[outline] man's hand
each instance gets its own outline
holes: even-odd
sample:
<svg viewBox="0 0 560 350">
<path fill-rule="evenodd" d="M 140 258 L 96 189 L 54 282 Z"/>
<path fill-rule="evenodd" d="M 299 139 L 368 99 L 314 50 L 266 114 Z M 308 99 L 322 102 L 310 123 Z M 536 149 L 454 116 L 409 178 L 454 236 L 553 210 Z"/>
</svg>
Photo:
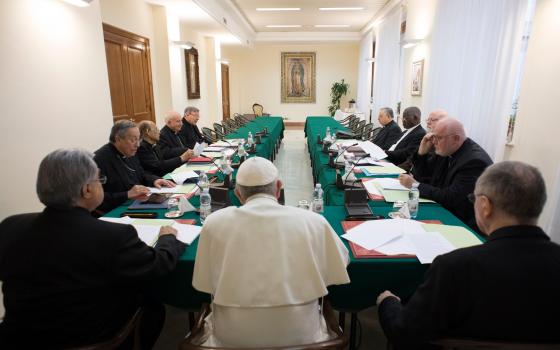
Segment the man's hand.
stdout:
<svg viewBox="0 0 560 350">
<path fill-rule="evenodd" d="M 189 160 L 194 154 L 193 150 L 190 150 L 190 149 L 186 151 L 180 156 L 182 162 L 185 162 Z"/>
<path fill-rule="evenodd" d="M 394 297 L 398 299 L 400 303 L 401 299 L 389 291 L 387 290 L 377 296 L 376 304 L 379 306 L 383 301 L 385 299 L 388 297 Z"/>
<path fill-rule="evenodd" d="M 170 226 L 162 226 L 160 229 L 159 233 L 159 237 L 170 234 L 176 236 L 178 232 L 176 229 Z"/>
<path fill-rule="evenodd" d="M 169 180 L 162 179 L 158 179 L 154 181 L 154 187 L 158 188 L 165 187 L 172 188 L 176 186 L 177 185 L 173 182 Z"/>
<path fill-rule="evenodd" d="M 418 155 L 424 155 L 434 149 L 433 138 L 434 136 L 432 132 L 428 133 L 423 137 L 419 146 L 418 153 Z"/>
<path fill-rule="evenodd" d="M 399 179 L 400 184 L 405 187 L 410 189 L 412 186 L 412 184 L 417 182 L 411 175 L 405 174 L 401 174 L 398 179 Z"/>
<path fill-rule="evenodd" d="M 127 193 L 127 197 L 130 199 L 140 200 L 144 200 L 147 199 L 150 194 L 150 190 L 146 187 L 141 185 L 134 185 Z"/>
</svg>

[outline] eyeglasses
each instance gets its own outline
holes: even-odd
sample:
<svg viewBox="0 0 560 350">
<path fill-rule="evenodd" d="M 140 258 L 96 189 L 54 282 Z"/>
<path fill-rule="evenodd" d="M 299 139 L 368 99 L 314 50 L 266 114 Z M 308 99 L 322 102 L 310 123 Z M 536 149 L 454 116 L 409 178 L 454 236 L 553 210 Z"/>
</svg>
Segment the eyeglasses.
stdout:
<svg viewBox="0 0 560 350">
<path fill-rule="evenodd" d="M 98 181 L 103 185 L 106 184 L 107 180 L 107 176 L 103 175 L 101 175 L 98 177 Z"/>
</svg>

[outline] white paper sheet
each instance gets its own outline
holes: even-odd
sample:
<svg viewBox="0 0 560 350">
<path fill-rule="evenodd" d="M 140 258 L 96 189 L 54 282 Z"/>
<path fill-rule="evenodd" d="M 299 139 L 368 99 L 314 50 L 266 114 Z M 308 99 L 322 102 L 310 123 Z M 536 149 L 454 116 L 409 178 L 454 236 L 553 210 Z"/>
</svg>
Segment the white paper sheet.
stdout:
<svg viewBox="0 0 560 350">
<path fill-rule="evenodd" d="M 431 264 L 435 258 L 440 255 L 445 254 L 456 249 L 453 245 L 438 232 L 426 232 L 422 234 L 412 233 L 406 234 L 407 239 L 410 240 L 416 249 L 416 255 L 421 264 Z"/>
<path fill-rule="evenodd" d="M 134 225 L 135 228 L 138 234 L 138 237 L 145 243 L 150 246 L 154 246 L 157 241 L 160 229 L 161 226 L 151 225 Z"/>
<path fill-rule="evenodd" d="M 366 152 L 373 158 L 377 160 L 386 159 L 387 155 L 381 148 L 370 141 L 358 141 L 358 146 L 364 150 Z"/>
<path fill-rule="evenodd" d="M 382 195 L 381 193 L 375 185 L 374 183 L 374 179 L 366 181 L 363 182 L 364 187 L 368 192 L 368 193 L 372 195 L 376 195 L 380 196 Z"/>
<path fill-rule="evenodd" d="M 199 235 L 201 231 L 202 227 L 200 226 L 184 224 L 175 223 L 172 227 L 178 230 L 177 239 L 180 241 L 190 245 Z"/>
<path fill-rule="evenodd" d="M 401 228 L 393 223 L 393 220 L 376 220 L 374 221 L 367 221 L 347 231 L 342 237 L 359 245 L 369 250 L 374 249 L 398 237 L 402 236 L 402 232 Z"/>
<path fill-rule="evenodd" d="M 194 156 L 200 156 L 200 155 L 203 151 L 205 146 L 203 145 L 205 144 L 196 143 L 193 149 Z"/>
<path fill-rule="evenodd" d="M 226 147 L 209 146 L 211 147 L 207 147 L 202 151 L 207 152 L 221 152 Z"/>
<path fill-rule="evenodd" d="M 367 158 L 360 159 L 357 163 L 359 164 L 357 165 L 375 165 L 385 167 L 394 166 L 394 164 L 390 162 L 382 161 L 378 161 L 371 157 L 367 157 Z"/>
<path fill-rule="evenodd" d="M 183 184 L 185 180 L 189 179 L 190 178 L 198 178 L 199 175 L 195 172 L 191 170 L 187 170 L 189 171 L 169 174 L 175 183 L 179 184 Z"/>
<path fill-rule="evenodd" d="M 406 237 L 408 236 L 402 236 L 374 249 L 380 252 L 387 255 L 399 255 L 403 254 L 412 255 L 416 255 L 416 249 L 412 242 Z"/>
<path fill-rule="evenodd" d="M 109 222 L 124 224 L 130 224 L 135 220 L 127 216 L 124 217 L 116 218 L 104 217 L 98 218 L 101 220 Z"/>
<path fill-rule="evenodd" d="M 376 178 L 374 181 L 378 184 L 384 189 L 395 190 L 409 191 L 409 189 L 400 184 L 399 180 L 394 178 Z"/>
</svg>

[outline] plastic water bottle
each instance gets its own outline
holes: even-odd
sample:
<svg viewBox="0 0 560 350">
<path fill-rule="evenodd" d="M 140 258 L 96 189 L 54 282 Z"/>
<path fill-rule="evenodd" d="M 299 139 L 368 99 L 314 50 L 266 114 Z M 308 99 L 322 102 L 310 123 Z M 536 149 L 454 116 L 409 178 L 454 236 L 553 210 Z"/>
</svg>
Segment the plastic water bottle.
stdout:
<svg viewBox="0 0 560 350">
<path fill-rule="evenodd" d="M 241 141 L 238 145 L 238 155 L 241 157 L 245 156 L 246 154 L 245 150 L 244 145 Z"/>
<path fill-rule="evenodd" d="M 323 211 L 323 191 L 320 183 L 317 183 L 313 192 L 313 197 L 312 210 L 317 213 L 322 213 Z"/>
<path fill-rule="evenodd" d="M 209 189 L 208 187 L 203 190 L 203 191 L 200 196 L 200 223 L 204 223 L 205 219 L 211 214 L 211 197 L 209 193 Z"/>
<path fill-rule="evenodd" d="M 413 183 L 411 188 L 409 192 L 408 207 L 411 219 L 415 219 L 417 217 L 419 206 L 419 190 L 418 188 L 419 184 L 417 183 Z"/>
<path fill-rule="evenodd" d="M 208 177 L 205 172 L 206 171 L 201 171 L 199 175 L 198 184 L 198 185 L 202 190 L 207 189 L 208 189 L 209 185 Z"/>
<path fill-rule="evenodd" d="M 247 141 L 248 146 L 250 147 L 252 146 L 254 142 L 253 140 L 253 136 L 251 132 L 249 130 Z"/>
<path fill-rule="evenodd" d="M 333 139 L 331 139 L 330 127 L 327 126 L 326 129 L 325 136 L 324 140 L 329 142 Z"/>
</svg>

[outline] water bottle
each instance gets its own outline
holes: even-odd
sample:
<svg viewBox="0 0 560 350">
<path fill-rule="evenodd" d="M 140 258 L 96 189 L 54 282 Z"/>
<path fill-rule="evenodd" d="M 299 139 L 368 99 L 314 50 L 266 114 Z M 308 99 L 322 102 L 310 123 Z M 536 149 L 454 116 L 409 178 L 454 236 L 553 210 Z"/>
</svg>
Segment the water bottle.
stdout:
<svg viewBox="0 0 560 350">
<path fill-rule="evenodd" d="M 419 190 L 418 188 L 419 184 L 417 183 L 413 183 L 411 188 L 409 192 L 408 207 L 411 219 L 415 219 L 417 217 L 419 206 Z"/>
<path fill-rule="evenodd" d="M 239 157 L 242 157 L 246 155 L 245 149 L 244 147 L 244 143 L 242 142 L 241 141 L 238 145 L 238 153 Z"/>
<path fill-rule="evenodd" d="M 253 136 L 251 132 L 249 130 L 247 141 L 248 146 L 250 147 L 252 146 L 254 142 L 253 140 Z"/>
<path fill-rule="evenodd" d="M 199 175 L 198 184 L 198 185 L 202 190 L 207 189 L 208 189 L 209 185 L 208 177 L 205 172 L 206 171 L 201 171 Z"/>
<path fill-rule="evenodd" d="M 209 193 L 209 189 L 208 187 L 203 189 L 203 191 L 200 196 L 200 222 L 203 224 L 205 220 L 211 213 L 211 197 Z"/>
<path fill-rule="evenodd" d="M 320 183 L 317 183 L 313 192 L 313 197 L 312 210 L 317 213 L 322 213 L 323 211 L 323 191 Z"/>
<path fill-rule="evenodd" d="M 330 142 L 331 140 L 330 126 L 329 128 L 327 125 L 326 129 L 325 136 L 324 140 Z"/>
</svg>

